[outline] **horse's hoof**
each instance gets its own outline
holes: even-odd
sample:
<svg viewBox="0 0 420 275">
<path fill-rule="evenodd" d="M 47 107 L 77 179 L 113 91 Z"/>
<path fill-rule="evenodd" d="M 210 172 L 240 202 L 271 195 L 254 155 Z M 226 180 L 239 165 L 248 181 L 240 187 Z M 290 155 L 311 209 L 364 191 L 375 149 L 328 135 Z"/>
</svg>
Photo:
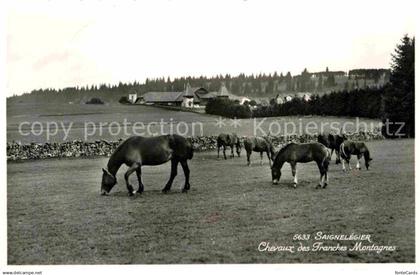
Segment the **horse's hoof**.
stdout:
<svg viewBox="0 0 420 275">
<path fill-rule="evenodd" d="M 321 188 L 321 185 L 319 184 L 316 186 L 316 190 L 317 189 Z"/>
<path fill-rule="evenodd" d="M 167 189 L 163 189 L 162 192 L 163 193 L 165 194 L 169 192 L 169 190 Z"/>
<path fill-rule="evenodd" d="M 188 189 L 182 189 L 182 193 L 188 193 Z"/>
<path fill-rule="evenodd" d="M 133 192 L 129 192 L 128 194 L 130 197 L 135 195 L 134 194 Z"/>
<path fill-rule="evenodd" d="M 293 188 L 296 189 L 297 187 L 296 183 L 295 185 L 294 183 Z"/>
<path fill-rule="evenodd" d="M 325 183 L 323 187 L 321 188 L 325 189 L 326 188 L 328 184 Z"/>
</svg>

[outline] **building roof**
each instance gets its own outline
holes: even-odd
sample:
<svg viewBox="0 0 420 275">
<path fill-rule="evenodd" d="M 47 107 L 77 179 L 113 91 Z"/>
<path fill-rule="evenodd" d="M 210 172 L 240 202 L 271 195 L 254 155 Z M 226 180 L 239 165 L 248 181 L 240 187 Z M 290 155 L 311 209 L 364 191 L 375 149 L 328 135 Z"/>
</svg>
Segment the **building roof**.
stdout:
<svg viewBox="0 0 420 275">
<path fill-rule="evenodd" d="M 216 97 L 216 94 L 218 93 L 214 92 L 209 92 L 204 94 L 198 93 L 196 93 L 197 97 L 201 99 L 208 99 Z"/>
<path fill-rule="evenodd" d="M 217 96 L 220 97 L 229 97 L 229 94 L 230 96 L 228 89 L 224 86 L 226 85 L 222 85 L 217 93 Z"/>
<path fill-rule="evenodd" d="M 170 102 L 182 102 L 184 97 L 194 97 L 194 102 L 199 103 L 201 99 L 209 99 L 217 97 L 227 97 L 231 99 L 236 100 L 234 99 L 242 100 L 242 97 L 231 94 L 224 85 L 216 92 L 210 92 L 206 89 L 202 87 L 191 87 L 188 82 L 184 91 L 180 92 L 147 92 L 142 96 L 145 102 L 165 103 Z"/>
<path fill-rule="evenodd" d="M 183 93 L 183 97 L 195 97 L 195 93 L 194 92 L 198 89 L 200 88 L 192 88 L 188 82 L 185 89 L 185 91 Z"/>
<path fill-rule="evenodd" d="M 182 99 L 184 92 L 148 92 L 143 95 L 144 102 L 182 102 L 183 99 Z"/>
</svg>

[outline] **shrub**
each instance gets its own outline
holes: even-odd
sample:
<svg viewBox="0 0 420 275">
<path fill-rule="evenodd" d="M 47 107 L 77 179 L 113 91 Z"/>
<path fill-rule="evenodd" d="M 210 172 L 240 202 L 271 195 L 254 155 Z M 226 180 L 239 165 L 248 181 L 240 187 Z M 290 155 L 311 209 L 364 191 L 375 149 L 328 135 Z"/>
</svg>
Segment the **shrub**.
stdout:
<svg viewBox="0 0 420 275">
<path fill-rule="evenodd" d="M 104 102 L 99 98 L 94 98 L 90 99 L 90 100 L 85 103 L 87 104 L 104 104 Z"/>
<path fill-rule="evenodd" d="M 126 96 L 124 96 L 119 99 L 119 103 L 124 104 L 126 104 L 131 103 Z"/>
<path fill-rule="evenodd" d="M 242 105 L 232 100 L 226 99 L 217 98 L 209 100 L 207 104 L 205 110 L 207 114 L 211 114 L 218 115 L 231 118 L 248 118 L 252 117 L 252 112 L 249 105 Z"/>
</svg>

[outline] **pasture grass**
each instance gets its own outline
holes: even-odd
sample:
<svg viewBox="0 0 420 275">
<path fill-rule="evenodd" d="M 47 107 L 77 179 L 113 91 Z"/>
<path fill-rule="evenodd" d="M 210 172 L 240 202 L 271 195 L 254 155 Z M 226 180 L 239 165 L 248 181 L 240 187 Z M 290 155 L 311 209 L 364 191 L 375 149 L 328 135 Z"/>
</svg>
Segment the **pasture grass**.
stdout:
<svg viewBox="0 0 420 275">
<path fill-rule="evenodd" d="M 314 134 L 322 132 L 329 133 L 332 127 L 337 129 L 346 123 L 346 131 L 351 132 L 359 130 L 373 131 L 371 128 L 377 127 L 381 121 L 363 118 L 359 119 L 359 129 L 357 129 L 357 119 L 341 117 L 302 117 L 296 116 L 247 119 L 239 119 L 239 125 L 233 125 L 231 119 L 225 119 L 220 127 L 216 125 L 218 116 L 188 112 L 176 111 L 151 106 L 114 104 L 106 105 L 64 104 L 56 104 L 40 103 L 36 104 L 20 103 L 15 103 L 7 105 L 7 141 L 15 140 L 25 143 L 36 142 L 40 143 L 51 142 L 62 142 L 66 136 L 65 132 L 70 128 L 66 141 L 78 139 L 93 141 L 101 139 L 115 141 L 120 138 L 124 139 L 135 134 L 146 136 L 152 134 L 166 134 L 171 132 L 189 136 L 207 136 L 235 132 L 240 136 L 261 135 L 268 134 L 270 129 L 273 135 L 286 134 L 304 134 L 306 126 L 310 127 L 307 134 Z M 146 127 L 150 124 L 150 131 L 139 129 L 133 130 L 133 125 L 138 122 L 142 122 Z M 52 124 L 49 130 L 51 136 L 47 135 L 47 123 L 57 123 L 58 129 Z M 22 125 L 23 135 L 19 132 L 19 127 L 22 122 L 28 123 Z M 38 122 L 42 123 L 44 132 L 39 133 L 40 127 Z M 31 132 L 31 125 L 35 131 Z M 110 128 L 109 123 L 113 123 Z"/>
<path fill-rule="evenodd" d="M 106 166 L 107 158 L 27 161 L 18 163 L 8 163 L 7 201 L 8 231 L 8 264 L 132 264 L 207 263 L 348 263 L 415 262 L 414 206 L 414 140 L 386 140 L 368 143 L 374 159 L 370 171 L 365 170 L 342 173 L 340 165 L 330 164 L 330 184 L 325 190 L 315 189 L 319 176 L 315 163 L 298 164 L 298 189 L 292 189 L 292 178 L 289 164 L 284 166 L 280 185 L 272 185 L 268 161 L 265 156 L 263 167 L 259 163 L 259 155 L 253 153 L 253 166 L 246 167 L 246 157 L 224 160 L 216 158 L 216 152 L 199 153 L 190 161 L 191 177 L 191 190 L 188 194 L 181 193 L 184 177 L 180 166 L 170 194 L 162 194 L 161 190 L 169 177 L 170 164 L 143 168 L 144 194 L 128 197 L 123 178 L 124 167 L 118 174 L 119 182 L 107 197 L 100 196 L 101 167 Z M 292 239 L 294 234 L 313 234 L 318 231 L 335 234 L 371 234 L 374 243 L 381 245 L 396 245 L 397 251 L 377 253 L 373 252 L 258 252 L 258 246 L 263 240 L 278 245 L 299 245 Z M 138 185 L 134 175 L 130 178 L 133 185 Z M 350 246 L 353 242 L 339 241 Z M 325 242 L 332 245 L 338 242 Z"/>
</svg>

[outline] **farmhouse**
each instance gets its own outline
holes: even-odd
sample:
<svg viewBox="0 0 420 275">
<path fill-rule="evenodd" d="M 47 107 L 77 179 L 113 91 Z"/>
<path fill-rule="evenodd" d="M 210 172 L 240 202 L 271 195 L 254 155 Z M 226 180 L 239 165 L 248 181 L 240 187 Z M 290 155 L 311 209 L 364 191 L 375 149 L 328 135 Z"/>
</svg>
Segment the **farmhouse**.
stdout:
<svg viewBox="0 0 420 275">
<path fill-rule="evenodd" d="M 311 99 L 311 93 L 306 93 L 300 92 L 296 94 L 296 98 L 297 97 L 304 100 L 306 102 L 310 101 Z"/>
<path fill-rule="evenodd" d="M 138 98 L 137 93 L 130 93 L 128 96 L 128 101 L 132 103 L 133 105 L 137 100 Z"/>
<path fill-rule="evenodd" d="M 203 106 L 207 104 L 210 99 L 218 97 L 219 98 L 224 98 L 234 100 L 238 100 L 239 104 L 243 104 L 250 101 L 250 99 L 246 97 L 241 96 L 237 96 L 230 93 L 224 85 L 222 85 L 219 91 L 211 92 L 206 89 L 202 87 L 191 87 L 188 82 L 184 91 L 178 92 L 148 92 L 140 97 L 140 103 L 150 105 L 158 104 L 161 105 L 178 106 L 186 108 L 193 108 Z"/>
<path fill-rule="evenodd" d="M 287 95 L 285 96 L 284 97 L 284 102 L 287 102 L 292 101 L 293 97 L 292 95 Z"/>
<path fill-rule="evenodd" d="M 275 98 L 276 105 L 277 104 L 283 104 L 285 102 L 285 98 L 280 94 L 278 94 Z"/>
<path fill-rule="evenodd" d="M 286 95 L 280 94 L 278 94 L 274 99 L 275 103 L 278 104 L 282 104 L 293 100 L 294 97 L 302 99 L 307 102 L 311 100 L 311 98 L 312 94 L 310 93 L 299 92 L 293 95 L 289 94 Z"/>
</svg>

